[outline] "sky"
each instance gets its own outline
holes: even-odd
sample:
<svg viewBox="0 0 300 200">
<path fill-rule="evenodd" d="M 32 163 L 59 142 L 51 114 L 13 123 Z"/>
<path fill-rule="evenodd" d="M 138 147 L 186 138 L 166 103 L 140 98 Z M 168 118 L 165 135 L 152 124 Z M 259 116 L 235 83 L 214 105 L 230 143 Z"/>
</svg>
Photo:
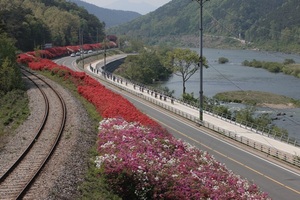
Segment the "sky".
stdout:
<svg viewBox="0 0 300 200">
<path fill-rule="evenodd" d="M 121 0 L 81 0 L 95 5 L 96 5 L 99 7 L 111 9 L 115 8 L 119 10 L 133 11 L 138 12 L 142 14 L 146 14 L 146 13 L 154 10 L 171 1 L 172 0 L 122 0 L 122 2 L 128 2 L 128 5 L 133 5 L 131 6 L 125 7 L 123 6 L 124 9 L 117 7 L 116 4 Z"/>
</svg>

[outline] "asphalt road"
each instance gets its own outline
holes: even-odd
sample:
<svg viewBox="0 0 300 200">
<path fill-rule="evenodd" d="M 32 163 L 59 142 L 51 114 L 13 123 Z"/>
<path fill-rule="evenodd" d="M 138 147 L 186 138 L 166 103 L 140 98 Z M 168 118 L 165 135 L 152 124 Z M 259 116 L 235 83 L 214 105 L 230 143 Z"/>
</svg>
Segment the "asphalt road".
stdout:
<svg viewBox="0 0 300 200">
<path fill-rule="evenodd" d="M 223 163 L 236 174 L 251 181 L 259 186 L 261 190 L 268 193 L 272 199 L 279 200 L 300 200 L 300 175 L 299 171 L 280 164 L 273 163 L 264 155 L 255 154 L 248 150 L 240 147 L 239 144 L 232 144 L 225 139 L 215 134 L 210 131 L 197 126 L 197 125 L 182 118 L 168 112 L 143 100 L 124 92 L 124 91 L 110 86 L 105 83 L 106 87 L 116 92 L 121 94 L 135 105 L 139 109 L 150 117 L 159 122 L 172 133 L 175 137 L 180 138 L 198 147 L 199 149 L 207 151 L 215 157 L 217 161 Z M 76 67 L 73 66 L 75 57 L 66 57 L 55 61 L 56 62 L 76 70 Z"/>
</svg>

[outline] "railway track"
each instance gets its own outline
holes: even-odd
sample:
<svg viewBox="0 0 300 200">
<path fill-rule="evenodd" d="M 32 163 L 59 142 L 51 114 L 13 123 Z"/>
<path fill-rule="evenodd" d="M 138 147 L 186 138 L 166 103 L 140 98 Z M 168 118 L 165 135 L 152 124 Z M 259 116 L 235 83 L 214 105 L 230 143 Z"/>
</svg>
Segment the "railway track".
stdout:
<svg viewBox="0 0 300 200">
<path fill-rule="evenodd" d="M 66 106 L 64 101 L 60 94 L 49 84 L 44 80 L 38 76 L 22 68 L 22 74 L 36 85 L 43 97 L 45 106 L 44 111 L 44 116 L 39 127 L 36 128 L 36 132 L 30 143 L 27 147 L 13 163 L 9 168 L 4 170 L 4 172 L 0 171 L 0 200 L 23 199 L 34 199 L 34 197 L 27 193 L 37 177 L 50 158 L 59 142 L 65 126 L 66 120 Z"/>
</svg>

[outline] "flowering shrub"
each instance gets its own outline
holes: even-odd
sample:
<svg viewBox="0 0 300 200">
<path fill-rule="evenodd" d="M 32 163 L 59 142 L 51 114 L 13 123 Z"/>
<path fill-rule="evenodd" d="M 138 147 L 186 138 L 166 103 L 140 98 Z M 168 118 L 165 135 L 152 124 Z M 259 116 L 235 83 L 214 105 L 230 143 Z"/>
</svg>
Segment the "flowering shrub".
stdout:
<svg viewBox="0 0 300 200">
<path fill-rule="evenodd" d="M 73 52 L 80 51 L 80 46 L 67 46 L 67 48 L 66 46 L 67 50 Z"/>
<path fill-rule="evenodd" d="M 33 59 L 33 58 L 37 59 L 40 58 L 44 58 L 51 59 L 60 57 L 68 55 L 74 52 L 80 51 L 81 47 L 84 49 L 82 50 L 91 50 L 102 49 L 104 44 L 98 43 L 94 44 L 85 44 L 82 46 L 76 45 L 74 46 L 56 47 L 39 50 L 23 53 L 18 55 L 17 62 L 26 64 L 32 61 L 28 59 Z M 107 47 L 110 48 L 114 48 L 118 45 L 116 43 L 112 42 L 111 41 Z"/>
<path fill-rule="evenodd" d="M 77 88 L 79 94 L 95 105 L 97 110 L 101 116 L 106 117 L 122 117 L 128 121 L 132 122 L 135 121 L 139 122 L 146 126 L 153 126 L 161 128 L 158 123 L 148 117 L 137 109 L 127 100 L 120 95 L 118 95 L 107 89 L 103 86 L 100 83 L 83 72 L 75 72 L 65 66 L 61 66 L 48 59 L 43 59 L 39 58 L 35 59 L 26 59 L 33 57 L 29 55 L 27 57 L 25 56 L 19 61 L 26 61 L 30 69 L 37 70 L 48 70 L 55 74 L 59 75 L 59 76 L 72 81 Z"/>
<path fill-rule="evenodd" d="M 17 62 L 20 63 L 27 64 L 34 61 L 36 58 L 33 56 L 26 53 L 22 53 L 24 54 L 19 54 L 17 58 Z"/>
<path fill-rule="evenodd" d="M 101 169 L 102 174 L 113 189 L 124 199 L 223 199 L 269 199 L 267 194 L 260 192 L 256 186 L 234 174 L 208 154 L 188 144 L 176 139 L 168 134 L 151 128 L 147 128 L 136 122 L 129 123 L 119 118 L 105 119 L 100 123 L 99 132 L 98 150 L 100 154 L 96 160 L 97 167 Z"/>
<path fill-rule="evenodd" d="M 29 68 L 31 68 L 33 70 L 50 70 L 58 66 L 58 65 L 50 60 L 46 59 L 39 59 L 35 62 L 32 62 L 28 63 Z"/>
<path fill-rule="evenodd" d="M 132 122 L 136 121 L 148 126 L 160 127 L 156 122 L 148 117 L 142 113 L 133 105 L 129 101 L 125 99 L 120 95 L 114 93 L 102 86 L 97 82 L 98 86 L 88 84 L 84 85 L 78 87 L 78 91 L 80 95 L 84 97 L 89 101 L 96 106 L 97 110 L 101 115 L 101 116 L 106 118 L 121 117 L 128 121 Z"/>
<path fill-rule="evenodd" d="M 51 48 L 44 50 L 47 51 L 52 54 L 54 58 L 59 57 L 66 55 L 70 54 L 69 53 L 69 50 L 65 47 L 55 47 Z"/>
</svg>

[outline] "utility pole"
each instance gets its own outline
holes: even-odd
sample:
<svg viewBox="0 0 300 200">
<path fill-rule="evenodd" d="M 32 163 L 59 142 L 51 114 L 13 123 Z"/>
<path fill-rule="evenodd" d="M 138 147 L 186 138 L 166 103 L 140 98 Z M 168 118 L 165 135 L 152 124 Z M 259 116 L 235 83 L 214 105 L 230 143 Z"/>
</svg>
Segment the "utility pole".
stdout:
<svg viewBox="0 0 300 200">
<path fill-rule="evenodd" d="M 105 33 L 104 46 L 104 71 L 106 71 L 106 47 L 107 37 Z"/>
<path fill-rule="evenodd" d="M 82 28 L 81 42 L 81 52 L 80 52 L 82 56 L 83 68 L 84 70 L 84 51 L 83 47 L 84 41 L 83 42 L 84 36 L 83 35 L 84 33 Z"/>
<path fill-rule="evenodd" d="M 79 37 L 78 35 L 79 46 L 80 50 L 79 48 L 80 58 L 82 59 L 83 63 L 83 69 L 84 67 L 84 62 L 83 47 L 83 29 L 80 29 L 79 27 Z"/>
<path fill-rule="evenodd" d="M 200 54 L 199 60 L 200 74 L 200 81 L 199 102 L 199 117 L 201 124 L 203 121 L 203 109 L 204 105 L 203 92 L 203 5 L 206 1 L 210 1 L 208 0 L 194 0 L 200 5 L 199 14 L 199 22 L 200 40 L 199 46 Z"/>
<path fill-rule="evenodd" d="M 99 42 L 99 36 L 98 27 L 97 30 L 97 38 L 96 36 L 97 42 L 97 46 Z M 98 56 L 98 47 L 97 49 L 97 58 Z"/>
</svg>

